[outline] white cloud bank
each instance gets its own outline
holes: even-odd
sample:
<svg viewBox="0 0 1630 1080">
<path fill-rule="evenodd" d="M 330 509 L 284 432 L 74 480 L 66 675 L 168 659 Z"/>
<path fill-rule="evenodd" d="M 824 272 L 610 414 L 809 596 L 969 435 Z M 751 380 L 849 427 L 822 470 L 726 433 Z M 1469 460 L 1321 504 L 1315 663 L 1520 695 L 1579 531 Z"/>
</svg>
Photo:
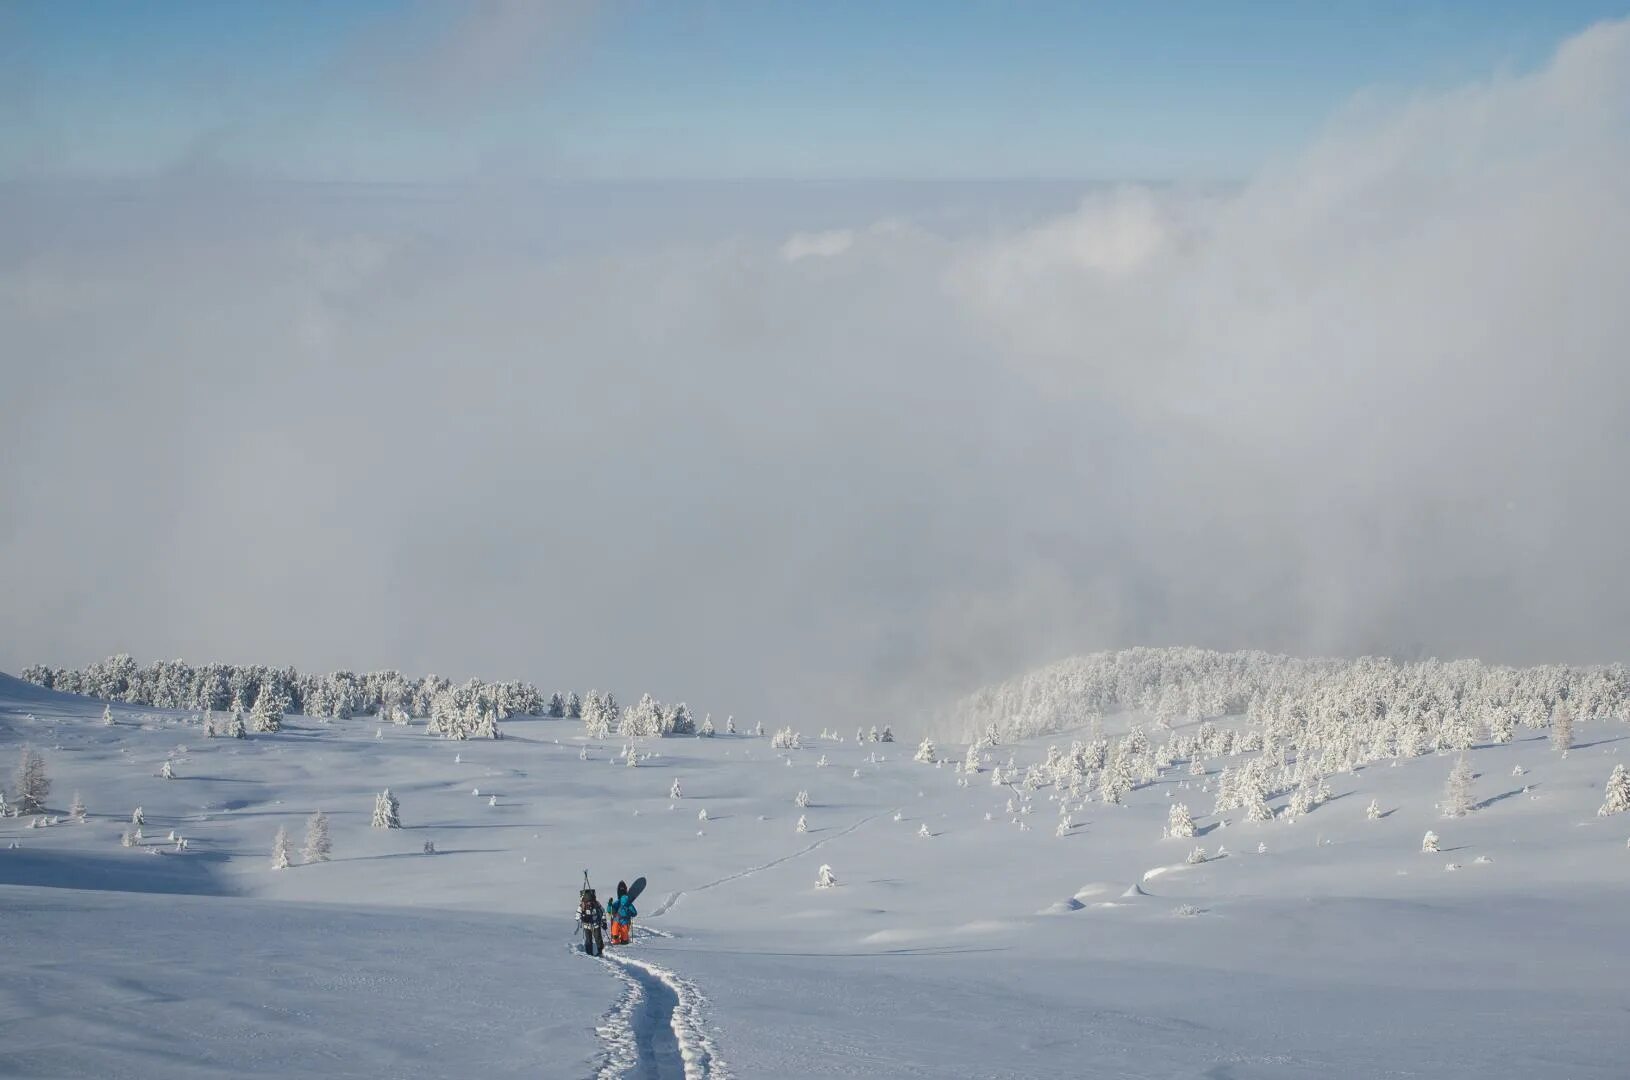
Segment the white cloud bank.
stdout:
<svg viewBox="0 0 1630 1080">
<path fill-rule="evenodd" d="M 1630 654 L 1630 575 L 1625 575 L 1630 227 L 1630 23 L 1606 23 L 1567 43 L 1546 68 L 1343 119 L 1312 146 L 1235 191 L 1091 190 L 1076 211 L 1041 223 L 1005 213 L 999 191 L 969 213 L 859 231 L 897 204 L 837 229 L 792 188 L 775 211 L 731 188 L 716 195 L 717 243 L 694 240 L 698 192 L 449 194 L 399 200 L 173 184 L 112 198 L 13 190 L 0 208 L 0 666 L 80 661 L 123 647 L 155 655 L 533 676 L 546 683 L 608 685 L 776 719 L 885 712 L 924 688 L 944 692 L 1065 651 L 1138 642 L 1481 655 L 1494 660 L 1610 660 Z M 664 198 L 684 208 L 685 235 L 664 233 Z"/>
</svg>

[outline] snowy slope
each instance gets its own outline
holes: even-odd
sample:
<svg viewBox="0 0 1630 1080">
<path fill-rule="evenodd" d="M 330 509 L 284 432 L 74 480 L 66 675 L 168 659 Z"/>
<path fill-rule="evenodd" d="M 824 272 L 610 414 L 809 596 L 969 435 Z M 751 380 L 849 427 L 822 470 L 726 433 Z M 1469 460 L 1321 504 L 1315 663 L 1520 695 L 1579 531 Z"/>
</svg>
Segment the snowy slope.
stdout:
<svg viewBox="0 0 1630 1080">
<path fill-rule="evenodd" d="M 0 747 L 10 759 L 25 740 L 46 757 L 56 815 L 81 791 L 91 820 L 36 829 L 0 820 L 0 1075 L 734 1076 L 1199 1077 L 1619 1077 L 1630 1046 L 1623 1019 L 1630 816 L 1598 818 L 1602 784 L 1625 746 L 1623 725 L 1581 724 L 1566 760 L 1527 730 L 1513 744 L 1474 749 L 1476 812 L 1445 822 L 1434 808 L 1453 758 L 1433 755 L 1330 777 L 1333 798 L 1293 823 L 1214 816 L 1202 779 L 1177 766 L 1118 805 L 1072 807 L 1074 827 L 1059 837 L 1053 790 L 1022 794 L 911 759 L 915 747 L 815 740 L 785 754 L 755 736 L 651 740 L 637 768 L 569 721 L 514 719 L 500 742 L 448 742 L 365 718 L 325 723 L 290 717 L 282 734 L 211 740 L 185 715 L 117 706 L 115 727 L 101 724 L 101 703 L 0 682 Z M 571 911 L 584 867 L 604 891 L 619 877 L 649 876 L 635 946 L 600 963 L 571 951 Z M 332 819 L 334 862 L 271 870 L 271 838 L 281 824 L 299 842 L 306 815 L 320 807 Z M 374 793 L 387 786 L 401 799 L 403 830 L 369 829 Z M 1171 801 L 1189 804 L 1202 834 L 1191 841 L 1161 839 Z M 137 804 L 146 816 L 144 850 L 122 849 L 118 838 Z M 1043 756 L 1047 741 L 996 748 L 1022 766 Z M 1440 854 L 1419 852 L 1428 827 L 1441 835 Z M 820 865 L 831 865 L 838 887 L 814 888 Z M 172 829 L 189 840 L 185 853 L 162 841 Z M 1188 866 L 1195 845 L 1222 857 Z"/>
</svg>

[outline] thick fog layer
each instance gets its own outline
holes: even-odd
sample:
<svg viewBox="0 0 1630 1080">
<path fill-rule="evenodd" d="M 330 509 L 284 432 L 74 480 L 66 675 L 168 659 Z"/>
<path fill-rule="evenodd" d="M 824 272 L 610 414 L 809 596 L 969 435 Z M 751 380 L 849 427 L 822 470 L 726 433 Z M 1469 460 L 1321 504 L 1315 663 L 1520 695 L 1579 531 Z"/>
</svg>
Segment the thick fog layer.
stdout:
<svg viewBox="0 0 1630 1080">
<path fill-rule="evenodd" d="M 184 171 L 144 184 L 10 186 L 0 204 L 0 669 L 109 654 L 471 674 L 657 695 L 770 721 L 889 714 L 1064 653 L 1132 643 L 1185 643 L 1298 652 L 1475 655 L 1492 661 L 1609 661 L 1630 655 L 1630 575 L 1623 570 L 1630 457 L 1630 24 L 1618 22 L 1569 41 L 1546 69 L 1398 103 L 1357 105 L 1301 153 L 1225 190 L 991 185 L 549 185 L 420 189 L 318 188 Z"/>
</svg>

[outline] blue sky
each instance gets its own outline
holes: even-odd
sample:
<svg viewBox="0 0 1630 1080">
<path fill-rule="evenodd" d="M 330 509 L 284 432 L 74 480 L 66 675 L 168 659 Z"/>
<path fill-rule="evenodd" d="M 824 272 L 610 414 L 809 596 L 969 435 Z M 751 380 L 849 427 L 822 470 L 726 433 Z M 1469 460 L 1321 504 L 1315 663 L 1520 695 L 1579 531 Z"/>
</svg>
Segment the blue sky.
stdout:
<svg viewBox="0 0 1630 1080">
<path fill-rule="evenodd" d="M 957 177 L 1233 180 L 1298 147 L 1325 118 L 1361 94 L 1400 97 L 1540 63 L 1560 39 L 1628 5 L 1598 2 L 1107 4 L 1020 2 L 773 3 L 769 2 L 478 4 L 187 2 L 146 3 L 41 1 L 0 5 L 0 176 L 139 176 L 185 169 L 219 169 L 307 179 L 429 181 L 488 175 L 535 177 Z"/>
</svg>

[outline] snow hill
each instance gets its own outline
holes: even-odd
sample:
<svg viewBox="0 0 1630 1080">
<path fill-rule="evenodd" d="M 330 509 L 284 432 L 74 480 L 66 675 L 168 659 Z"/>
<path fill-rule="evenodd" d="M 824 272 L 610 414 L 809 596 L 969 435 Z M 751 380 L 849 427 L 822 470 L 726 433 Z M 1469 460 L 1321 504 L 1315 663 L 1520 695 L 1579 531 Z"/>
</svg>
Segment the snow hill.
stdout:
<svg viewBox="0 0 1630 1080">
<path fill-rule="evenodd" d="M 1247 805 L 1214 813 L 1221 778 L 1255 775 L 1260 749 L 1156 764 L 1160 745 L 1221 745 L 1217 731 L 1260 730 L 1242 715 L 1162 729 L 1137 709 L 1102 719 L 1109 754 L 1079 774 L 1073 761 L 1097 758 L 1091 729 L 976 748 L 977 775 L 963 770 L 969 747 L 857 741 L 854 727 L 777 750 L 769 734 L 641 739 L 631 768 L 621 739 L 586 739 L 581 722 L 514 716 L 498 740 L 452 741 L 366 717 L 320 721 L 291 715 L 276 734 L 210 739 L 188 712 L 101 704 L 0 676 L 0 752 L 36 751 L 52 784 L 43 816 L 0 818 L 0 1076 L 728 1077 L 1623 1077 L 1630 1044 L 1624 1013 L 1630 814 L 1597 814 L 1628 729 L 1619 721 L 1578 720 L 1566 757 L 1535 729 L 1467 750 L 1469 814 L 1446 818 L 1438 807 L 1459 754 L 1430 752 L 1284 783 L 1295 761 L 1263 780 L 1270 821 L 1251 821 Z M 574 951 L 572 911 L 584 867 L 605 896 L 619 878 L 649 877 L 633 946 L 597 961 Z M 1104 782 L 1138 725 L 1148 738 L 1120 805 L 1103 801 Z M 301 864 L 307 815 L 329 815 L 332 861 Z M 377 794 L 387 787 L 400 802 L 401 829 L 370 828 Z M 1194 836 L 1165 837 L 1178 802 L 1189 808 Z M 272 868 L 278 828 L 292 837 L 293 866 Z M 140 843 L 122 846 L 137 806 L 144 816 Z M 88 813 L 70 821 L 76 791 Z"/>
</svg>

